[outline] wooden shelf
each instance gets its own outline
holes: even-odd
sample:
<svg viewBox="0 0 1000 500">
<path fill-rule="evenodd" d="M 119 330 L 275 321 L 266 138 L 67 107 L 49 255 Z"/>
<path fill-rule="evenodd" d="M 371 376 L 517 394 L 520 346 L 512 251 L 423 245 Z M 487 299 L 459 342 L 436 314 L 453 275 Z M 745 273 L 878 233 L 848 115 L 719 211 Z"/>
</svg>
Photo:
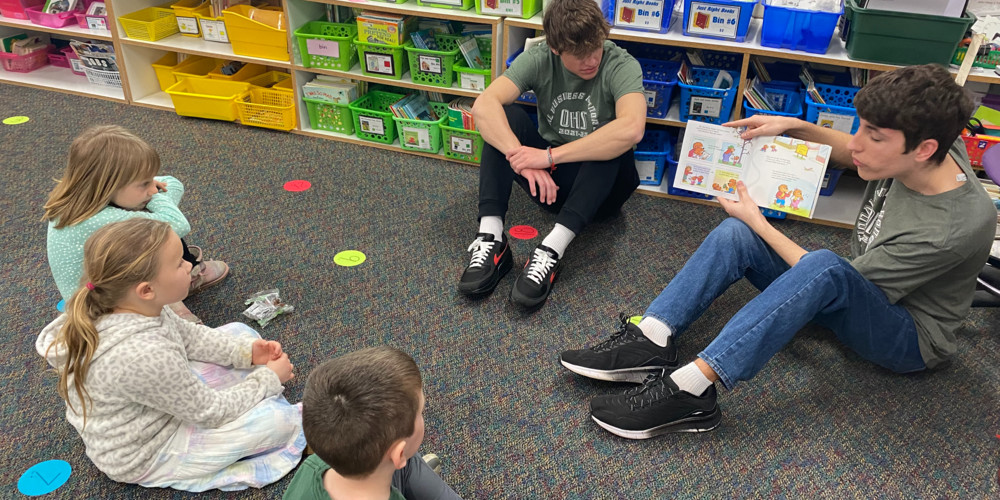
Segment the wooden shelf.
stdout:
<svg viewBox="0 0 1000 500">
<path fill-rule="evenodd" d="M 75 22 L 68 26 L 60 28 L 54 28 L 35 24 L 27 20 L 23 20 L 4 17 L 0 17 L 0 26 L 19 28 L 29 31 L 45 32 L 79 39 L 90 39 L 108 41 L 113 41 L 111 33 L 105 30 L 94 30 L 82 28 Z"/>
<path fill-rule="evenodd" d="M 841 175 L 836 188 L 831 196 L 820 196 L 816 204 L 815 216 L 811 219 L 792 215 L 788 215 L 789 219 L 806 221 L 819 224 L 849 229 L 853 228 L 855 220 L 862 203 L 866 182 L 852 175 Z M 716 199 L 706 200 L 667 194 L 669 179 L 664 178 L 663 182 L 657 186 L 640 185 L 638 191 L 650 195 L 688 202 L 718 206 Z"/>
<path fill-rule="evenodd" d="M 417 5 L 415 0 L 411 0 L 402 4 L 398 4 L 380 1 L 358 0 L 304 0 L 317 3 L 323 3 L 354 8 L 362 8 L 399 14 L 455 20 L 469 23 L 486 24 L 497 26 L 501 23 L 501 17 L 475 14 L 475 9 L 468 10 L 450 9 Z"/>
<path fill-rule="evenodd" d="M 288 61 L 282 61 L 235 54 L 230 44 L 207 41 L 201 38 L 184 36 L 180 34 L 176 34 L 154 42 L 131 39 L 123 37 L 119 40 L 121 44 L 196 55 L 261 64 L 271 67 L 289 69 L 293 65 Z"/>
<path fill-rule="evenodd" d="M 122 88 L 110 87 L 92 84 L 88 80 L 86 76 L 73 74 L 69 68 L 65 68 L 48 65 L 27 73 L 8 72 L 0 70 L 0 82 L 72 94 L 98 98 L 125 103 L 125 97 Z"/>
<path fill-rule="evenodd" d="M 304 116 L 303 126 L 298 130 L 293 131 L 293 133 L 354 144 L 388 150 L 413 155 L 426 157 L 468 165 L 478 167 L 478 163 L 463 161 L 446 157 L 442 152 L 436 153 L 431 153 L 408 150 L 402 148 L 397 139 L 391 144 L 378 143 L 361 139 L 354 135 L 349 135 L 311 128 L 308 124 L 308 116 Z"/>
</svg>

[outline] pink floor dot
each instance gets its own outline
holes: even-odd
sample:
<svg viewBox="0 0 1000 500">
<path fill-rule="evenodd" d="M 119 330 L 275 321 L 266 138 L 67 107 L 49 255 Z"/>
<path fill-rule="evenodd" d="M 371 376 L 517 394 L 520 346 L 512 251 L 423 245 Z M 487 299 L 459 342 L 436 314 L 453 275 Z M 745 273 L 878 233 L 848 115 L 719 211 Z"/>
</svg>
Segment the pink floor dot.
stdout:
<svg viewBox="0 0 1000 500">
<path fill-rule="evenodd" d="M 534 238 L 538 236 L 538 231 L 531 226 L 525 225 L 518 225 L 510 228 L 508 232 L 513 237 L 517 239 L 526 240 Z"/>
<path fill-rule="evenodd" d="M 283 188 L 287 191 L 292 192 L 299 192 L 307 190 L 311 188 L 311 182 L 304 180 L 293 180 L 285 183 Z"/>
</svg>

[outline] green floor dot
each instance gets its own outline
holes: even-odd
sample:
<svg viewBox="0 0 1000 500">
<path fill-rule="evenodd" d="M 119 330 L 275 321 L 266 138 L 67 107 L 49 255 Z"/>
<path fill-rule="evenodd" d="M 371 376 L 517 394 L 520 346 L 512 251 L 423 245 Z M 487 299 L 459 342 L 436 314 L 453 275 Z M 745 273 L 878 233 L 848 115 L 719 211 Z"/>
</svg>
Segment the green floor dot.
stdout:
<svg viewBox="0 0 1000 500">
<path fill-rule="evenodd" d="M 346 267 L 356 266 L 366 261 L 366 257 L 365 254 L 356 250 L 346 250 L 336 254 L 334 257 L 335 264 Z"/>
<path fill-rule="evenodd" d="M 630 316 L 629 321 L 633 324 L 638 326 L 642 318 L 641 314 L 636 316 Z"/>
<path fill-rule="evenodd" d="M 15 116 L 11 117 L 8 117 L 1 122 L 6 125 L 15 125 L 24 123 L 30 121 L 30 118 L 26 116 Z"/>
</svg>

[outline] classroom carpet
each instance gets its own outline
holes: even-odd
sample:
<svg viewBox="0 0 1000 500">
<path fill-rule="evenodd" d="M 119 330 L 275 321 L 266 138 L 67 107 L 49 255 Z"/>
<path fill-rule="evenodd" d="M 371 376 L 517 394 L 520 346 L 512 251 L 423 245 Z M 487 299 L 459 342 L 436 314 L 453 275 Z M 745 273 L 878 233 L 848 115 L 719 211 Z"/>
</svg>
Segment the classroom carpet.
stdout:
<svg viewBox="0 0 1000 500">
<path fill-rule="evenodd" d="M 456 293 L 456 282 L 469 257 L 465 250 L 476 233 L 477 171 L 473 166 L 223 122 L 180 117 L 169 112 L 5 84 L 0 93 L 0 117 L 27 116 L 30 122 L 0 126 L 0 239 L 4 244 L 0 275 L 0 333 L 7 352 L 0 377 L 0 456 L 4 456 L 0 497 L 15 499 L 18 477 L 33 464 L 54 458 L 70 462 L 73 472 L 67 483 L 44 498 L 153 499 L 196 496 L 171 490 L 151 490 L 110 480 L 91 464 L 55 390 L 56 377 L 35 351 L 36 334 L 57 315 L 58 294 L 47 264 L 42 204 L 65 166 L 69 142 L 88 125 L 120 123 L 148 141 L 162 155 L 162 174 L 175 176 L 186 185 L 181 208 L 194 227 L 186 241 L 201 246 L 208 257 L 228 261 L 233 273 L 225 282 L 185 301 L 210 326 L 243 320 L 244 301 L 254 292 L 275 287 L 295 311 L 257 329 L 266 338 L 280 341 L 298 370 L 283 394 L 299 402 L 310 369 L 327 359 L 368 346 L 393 345 L 412 355 L 422 371 L 427 402 L 424 450 L 443 458 L 443 478 L 466 499 L 761 498 L 997 498 L 1000 461 L 1000 310 L 973 310 L 957 333 L 959 351 L 950 366 L 931 372 L 899 376 L 863 360 L 819 326 L 808 326 L 753 379 L 719 395 L 723 424 L 709 433 L 669 435 L 643 441 L 625 440 L 603 431 L 588 416 L 588 399 L 632 386 L 590 381 L 560 367 L 559 352 L 599 342 L 616 329 L 618 313 L 641 314 L 725 214 L 720 208 L 635 194 L 618 217 L 594 223 L 570 245 L 552 295 L 541 309 L 525 313 L 507 301 L 516 272 L 509 273 L 491 296 L 473 301 Z M 725 292 L 679 339 L 681 360 L 691 360 L 756 292 L 745 280 Z M 511 240 L 517 269 L 555 222 L 515 187 L 507 222 L 537 227 L 541 234 L 532 240 Z M 828 248 L 846 256 L 850 231 L 805 222 L 779 221 L 776 226 L 807 249 Z M 292 475 L 265 488 L 234 493 L 206 492 L 198 498 L 279 499 Z M 334 256 L 345 249 L 361 251 L 367 259 L 354 268 L 335 265 Z M 289 180 L 309 180 L 309 190 L 289 193 L 282 186 Z"/>
</svg>

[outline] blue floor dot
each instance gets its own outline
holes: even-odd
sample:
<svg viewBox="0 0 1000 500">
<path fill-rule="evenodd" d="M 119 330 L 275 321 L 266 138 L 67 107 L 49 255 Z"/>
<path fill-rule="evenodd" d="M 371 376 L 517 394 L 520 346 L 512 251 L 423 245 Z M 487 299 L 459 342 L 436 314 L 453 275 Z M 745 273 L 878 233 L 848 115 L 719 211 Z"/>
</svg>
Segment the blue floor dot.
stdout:
<svg viewBox="0 0 1000 500">
<path fill-rule="evenodd" d="M 34 465 L 25 471 L 21 476 L 18 481 L 17 487 L 19 492 L 27 496 L 37 496 L 46 494 L 55 490 L 67 482 L 72 472 L 71 466 L 68 462 L 61 460 L 48 460 Z"/>
<path fill-rule="evenodd" d="M 65 312 L 65 300 L 63 299 L 58 302 L 56 306 L 58 312 Z"/>
</svg>

